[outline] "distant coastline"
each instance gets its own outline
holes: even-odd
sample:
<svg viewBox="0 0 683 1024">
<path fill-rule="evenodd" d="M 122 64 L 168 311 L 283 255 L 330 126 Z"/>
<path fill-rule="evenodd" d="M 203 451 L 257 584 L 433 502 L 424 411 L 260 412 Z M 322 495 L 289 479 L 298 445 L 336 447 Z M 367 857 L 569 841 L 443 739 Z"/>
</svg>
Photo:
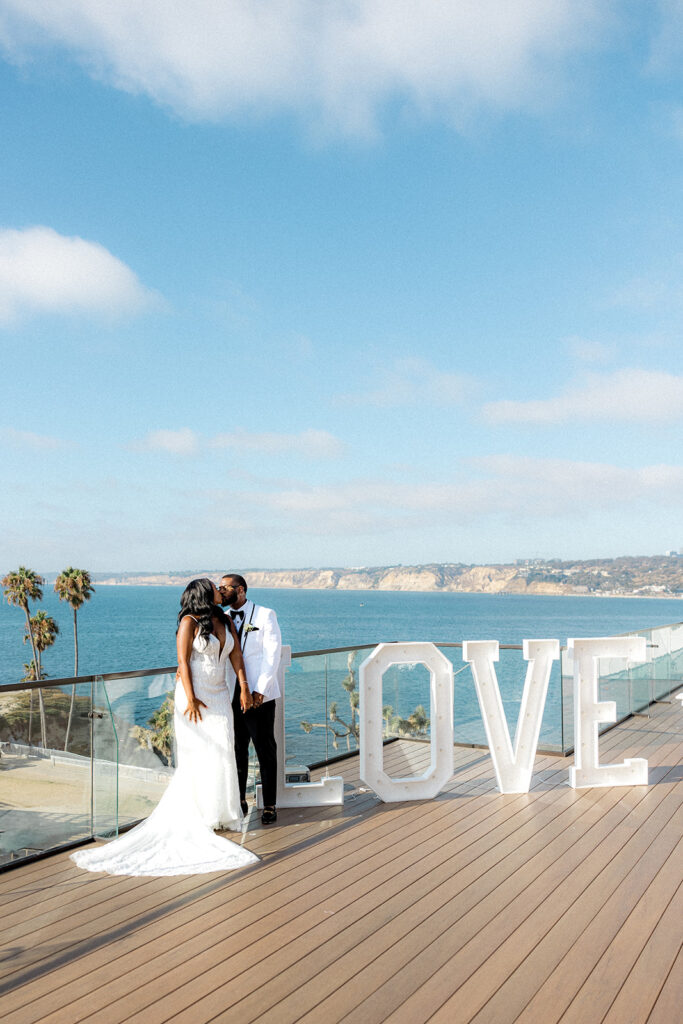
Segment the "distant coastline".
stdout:
<svg viewBox="0 0 683 1024">
<path fill-rule="evenodd" d="M 494 565 L 437 564 L 342 568 L 281 569 L 273 570 L 256 569 L 242 570 L 254 588 L 368 591 L 442 592 L 479 594 L 582 595 L 632 597 L 660 597 L 669 599 L 683 596 L 683 557 L 671 555 L 616 558 L 585 561 L 533 560 Z M 191 579 L 204 574 L 215 579 L 223 569 L 200 569 L 195 571 L 93 574 L 94 583 L 101 586 L 184 586 Z"/>
</svg>

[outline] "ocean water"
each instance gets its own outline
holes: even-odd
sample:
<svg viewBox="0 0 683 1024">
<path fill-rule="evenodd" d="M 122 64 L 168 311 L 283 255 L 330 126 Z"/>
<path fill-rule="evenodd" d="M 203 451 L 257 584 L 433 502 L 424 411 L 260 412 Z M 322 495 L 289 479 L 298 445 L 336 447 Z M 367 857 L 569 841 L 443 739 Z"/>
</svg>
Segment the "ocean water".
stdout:
<svg viewBox="0 0 683 1024">
<path fill-rule="evenodd" d="M 569 636 L 613 635 L 683 620 L 683 601 L 674 599 L 537 596 L 255 589 L 248 596 L 277 611 L 284 641 L 296 652 L 397 640 L 450 641 L 494 639 L 504 643 L 521 643 L 524 638 L 557 638 L 564 644 Z M 182 587 L 164 586 L 100 587 L 78 613 L 80 674 L 99 674 L 174 665 L 176 619 Z M 16 683 L 22 676 L 24 662 L 30 661 L 30 648 L 23 644 L 24 616 L 20 608 L 0 604 L 0 683 Z M 72 612 L 47 585 L 40 606 L 56 619 L 61 630 L 54 646 L 43 655 L 44 667 L 51 678 L 73 675 Z"/>
<path fill-rule="evenodd" d="M 284 642 L 299 652 L 393 641 L 430 641 L 497 640 L 502 644 L 520 644 L 524 638 L 558 638 L 563 645 L 570 636 L 615 635 L 683 620 L 683 604 L 680 600 L 617 598 L 253 589 L 249 596 L 277 611 Z M 175 628 L 181 587 L 101 587 L 79 613 L 79 673 L 100 674 L 173 666 L 175 662 Z M 350 671 L 355 675 L 366 651 L 351 657 L 341 654 L 295 659 L 287 677 L 286 723 L 287 761 L 309 764 L 356 746 L 343 735 L 351 711 L 343 683 Z M 118 721 L 144 725 L 174 682 L 169 676 L 107 683 L 109 701 Z M 460 650 L 447 650 L 455 671 L 455 738 L 462 742 L 484 743 L 485 737 L 470 669 L 463 664 Z M 423 665 L 391 670 L 384 677 L 383 702 L 405 719 L 420 703 L 429 711 L 429 676 Z M 0 607 L 0 683 L 15 683 L 21 678 L 23 661 L 29 661 L 29 648 L 22 643 L 24 616 L 20 609 L 4 605 Z M 53 648 L 44 654 L 44 666 L 52 679 L 73 674 L 72 613 L 47 586 L 41 606 L 57 620 L 61 631 Z M 526 670 L 520 652 L 503 652 L 496 670 L 510 729 L 514 730 Z M 553 667 L 541 734 L 541 745 L 553 747 L 562 743 L 562 698 L 558 663 Z M 330 703 L 338 705 L 337 738 L 329 727 Z M 125 757 L 134 757 L 130 744 Z M 313 725 L 307 733 L 303 722 Z"/>
</svg>

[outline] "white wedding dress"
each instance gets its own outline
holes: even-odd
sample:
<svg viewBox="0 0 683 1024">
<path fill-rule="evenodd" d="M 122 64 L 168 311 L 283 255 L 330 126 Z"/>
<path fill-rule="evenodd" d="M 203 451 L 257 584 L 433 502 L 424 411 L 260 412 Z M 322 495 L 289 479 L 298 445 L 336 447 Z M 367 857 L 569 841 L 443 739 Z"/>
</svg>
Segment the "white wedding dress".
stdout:
<svg viewBox="0 0 683 1024">
<path fill-rule="evenodd" d="M 241 831 L 242 820 L 234 752 L 233 714 L 226 682 L 226 661 L 234 642 L 231 632 L 226 630 L 226 640 L 222 651 L 217 637 L 211 633 L 208 638 L 194 637 L 190 663 L 194 693 L 207 707 L 201 709 L 202 721 L 192 722 L 183 713 L 187 707 L 187 699 L 181 680 L 176 683 L 174 723 L 177 749 L 177 768 L 157 807 L 145 821 L 113 842 L 74 853 L 71 858 L 80 868 L 117 875 L 146 876 L 165 876 L 230 870 L 257 862 L 260 858 L 243 847 L 214 833 L 215 827 Z"/>
</svg>

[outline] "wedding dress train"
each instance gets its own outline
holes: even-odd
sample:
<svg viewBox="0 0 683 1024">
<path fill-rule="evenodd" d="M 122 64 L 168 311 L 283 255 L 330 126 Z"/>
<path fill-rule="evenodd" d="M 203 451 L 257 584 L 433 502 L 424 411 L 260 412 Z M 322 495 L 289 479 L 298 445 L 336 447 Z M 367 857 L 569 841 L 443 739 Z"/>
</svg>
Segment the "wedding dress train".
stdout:
<svg viewBox="0 0 683 1024">
<path fill-rule="evenodd" d="M 191 722 L 183 713 L 187 707 L 187 698 L 180 679 L 176 684 L 174 720 L 178 766 L 159 804 L 145 821 L 113 842 L 74 853 L 71 859 L 81 868 L 118 875 L 165 876 L 230 870 L 257 862 L 259 858 L 243 847 L 214 833 L 215 827 L 241 831 L 242 818 L 235 762 L 233 716 L 225 676 L 226 661 L 235 641 L 228 630 L 223 650 L 216 635 L 194 638 L 190 664 L 194 693 L 207 707 L 201 709 L 202 721 Z"/>
</svg>

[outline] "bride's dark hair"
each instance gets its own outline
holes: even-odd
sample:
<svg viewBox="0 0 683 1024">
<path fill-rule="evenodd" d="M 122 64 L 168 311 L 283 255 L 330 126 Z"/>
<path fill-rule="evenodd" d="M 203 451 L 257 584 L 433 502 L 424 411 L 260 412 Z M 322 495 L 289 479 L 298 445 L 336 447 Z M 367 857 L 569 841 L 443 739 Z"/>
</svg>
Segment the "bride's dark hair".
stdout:
<svg viewBox="0 0 683 1024">
<path fill-rule="evenodd" d="M 199 635 L 207 638 L 213 631 L 213 625 L 212 618 L 217 614 L 218 609 L 214 601 L 213 583 L 207 578 L 191 580 L 180 597 L 180 610 L 178 614 L 178 629 L 184 616 L 190 615 L 197 619 L 199 624 Z"/>
</svg>

